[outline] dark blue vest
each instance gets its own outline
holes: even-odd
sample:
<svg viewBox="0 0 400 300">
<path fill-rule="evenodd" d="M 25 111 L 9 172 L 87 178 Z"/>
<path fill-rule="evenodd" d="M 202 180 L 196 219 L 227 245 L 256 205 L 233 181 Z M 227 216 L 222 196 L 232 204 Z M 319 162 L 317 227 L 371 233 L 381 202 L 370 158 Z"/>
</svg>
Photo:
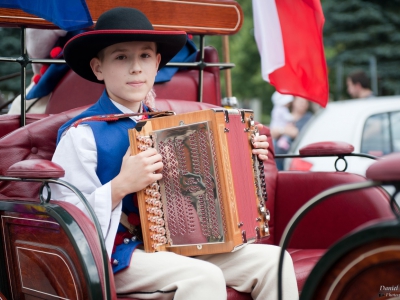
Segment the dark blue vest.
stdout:
<svg viewBox="0 0 400 300">
<path fill-rule="evenodd" d="M 128 129 L 136 127 L 136 122 L 128 118 L 124 118 L 117 121 L 108 122 L 102 121 L 91 121 L 82 123 L 90 126 L 94 134 L 97 150 L 97 159 L 98 163 L 96 172 L 102 184 L 106 184 L 119 174 L 123 158 L 129 146 Z M 57 143 L 58 143 L 63 132 L 72 124 L 76 121 L 85 117 L 109 114 L 120 114 L 122 113 L 110 100 L 105 90 L 99 100 L 92 106 L 60 127 L 58 134 Z M 141 242 L 130 240 L 128 244 L 123 243 L 117 246 L 112 256 L 112 261 L 115 261 L 112 265 L 114 273 L 124 269 L 129 266 L 132 254 L 135 249 Z M 139 214 L 138 208 L 134 206 L 132 194 L 124 196 L 122 211 L 128 215 L 132 212 Z M 125 227 L 120 224 L 117 232 L 124 231 L 128 231 Z"/>
</svg>

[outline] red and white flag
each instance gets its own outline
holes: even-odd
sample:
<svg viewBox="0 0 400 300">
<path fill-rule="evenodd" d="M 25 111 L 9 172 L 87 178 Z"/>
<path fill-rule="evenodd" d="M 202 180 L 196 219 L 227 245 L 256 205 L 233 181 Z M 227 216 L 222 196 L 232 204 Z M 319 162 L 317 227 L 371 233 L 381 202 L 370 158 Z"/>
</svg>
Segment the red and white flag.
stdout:
<svg viewBox="0 0 400 300">
<path fill-rule="evenodd" d="M 326 62 L 324 52 L 322 32 L 325 19 L 323 13 L 320 0 L 253 0 L 253 10 L 255 38 L 261 58 L 262 78 L 273 85 L 279 93 L 300 96 L 317 103 L 325 108 L 329 97 L 329 89 Z"/>
</svg>

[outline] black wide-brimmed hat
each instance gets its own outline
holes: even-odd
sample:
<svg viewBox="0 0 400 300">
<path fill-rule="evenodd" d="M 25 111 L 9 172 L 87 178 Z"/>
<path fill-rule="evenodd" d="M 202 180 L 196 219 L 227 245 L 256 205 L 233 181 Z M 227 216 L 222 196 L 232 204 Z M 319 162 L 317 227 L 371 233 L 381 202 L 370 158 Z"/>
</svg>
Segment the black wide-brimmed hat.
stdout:
<svg viewBox="0 0 400 300">
<path fill-rule="evenodd" d="M 94 30 L 77 35 L 68 41 L 64 48 L 64 57 L 68 65 L 79 75 L 88 80 L 99 83 L 103 83 L 102 81 L 98 81 L 90 66 L 90 62 L 92 58 L 96 57 L 100 50 L 117 43 L 133 41 L 149 41 L 157 43 L 157 52 L 161 54 L 161 60 L 159 65 L 159 69 L 167 64 L 180 50 L 186 44 L 186 33 L 183 31 L 156 31 L 146 16 L 140 11 L 134 8 L 118 7 L 110 10 L 102 14 L 98 19 Z"/>
</svg>

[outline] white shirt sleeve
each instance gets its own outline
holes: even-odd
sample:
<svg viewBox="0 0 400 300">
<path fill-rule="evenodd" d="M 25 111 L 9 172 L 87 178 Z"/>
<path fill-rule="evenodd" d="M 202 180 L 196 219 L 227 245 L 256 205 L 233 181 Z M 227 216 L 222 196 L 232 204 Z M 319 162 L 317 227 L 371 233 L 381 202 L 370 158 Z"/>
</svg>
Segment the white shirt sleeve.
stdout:
<svg viewBox="0 0 400 300">
<path fill-rule="evenodd" d="M 122 205 L 122 202 L 112 211 L 111 188 L 111 181 L 102 185 L 96 173 L 97 165 L 97 150 L 94 136 L 90 126 L 84 125 L 79 126 L 70 128 L 61 139 L 53 156 L 52 161 L 60 165 L 65 171 L 65 176 L 61 179 L 73 185 L 81 191 L 92 207 L 99 221 L 106 245 L 107 251 L 110 257 L 119 223 Z M 88 213 L 84 205 L 74 193 L 64 186 L 51 184 L 52 199 L 70 202 L 78 207 L 88 215 Z"/>
</svg>

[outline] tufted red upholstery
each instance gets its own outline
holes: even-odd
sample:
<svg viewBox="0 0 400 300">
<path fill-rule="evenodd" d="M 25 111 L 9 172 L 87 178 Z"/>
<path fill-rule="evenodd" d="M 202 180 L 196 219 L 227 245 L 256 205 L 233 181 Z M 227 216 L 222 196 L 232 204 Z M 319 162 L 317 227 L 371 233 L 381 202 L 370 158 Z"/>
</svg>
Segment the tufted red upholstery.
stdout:
<svg viewBox="0 0 400 300">
<path fill-rule="evenodd" d="M 10 115 L 6 114 L 8 115 L 1 115 L 0 120 L 0 138 L 17 129 L 20 127 L 20 115 Z M 26 117 L 26 124 L 29 124 L 41 119 L 49 115 L 39 114 L 27 114 Z"/>
<path fill-rule="evenodd" d="M 389 217 L 393 216 L 388 203 L 388 198 L 383 190 L 379 188 L 371 188 L 339 194 L 327 199 L 307 214 L 297 227 L 291 240 L 289 248 L 306 249 L 326 249 L 332 245 L 335 241 L 362 224 L 371 220 Z M 354 174 L 337 172 L 279 172 L 276 190 L 276 196 L 279 201 L 276 201 L 275 214 L 275 242 L 278 243 L 285 228 L 290 219 L 303 204 L 319 193 L 333 186 L 345 184 L 366 181 L 363 177 Z M 323 233 L 318 227 L 323 223 Z"/>
<path fill-rule="evenodd" d="M 50 116 L 14 131 L 1 139 L 0 140 L 0 157 L 2 158 L 0 162 L 0 174 L 5 175 L 9 167 L 15 163 L 22 160 L 37 159 L 44 159 L 51 160 L 55 148 L 57 129 L 65 122 L 84 109 L 80 108 L 75 110 L 66 112 L 52 116 Z M 38 198 L 38 194 L 39 184 L 35 183 L 5 182 L 0 180 L 0 198 Z"/>
</svg>

